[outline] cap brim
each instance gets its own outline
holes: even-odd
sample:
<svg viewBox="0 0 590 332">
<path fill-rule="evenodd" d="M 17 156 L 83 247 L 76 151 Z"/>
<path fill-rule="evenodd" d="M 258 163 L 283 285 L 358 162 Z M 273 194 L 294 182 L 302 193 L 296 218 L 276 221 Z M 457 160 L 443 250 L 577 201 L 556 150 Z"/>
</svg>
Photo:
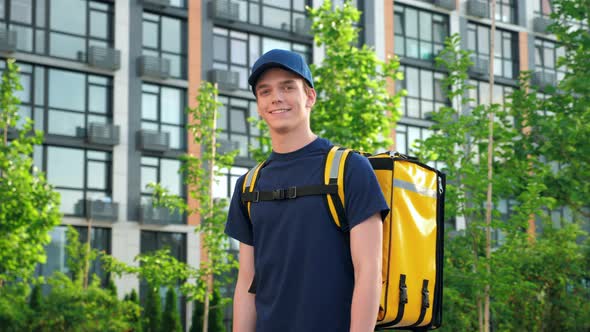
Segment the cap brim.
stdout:
<svg viewBox="0 0 590 332">
<path fill-rule="evenodd" d="M 293 68 L 277 62 L 269 62 L 262 65 L 253 72 L 250 76 L 248 80 L 249 85 L 254 89 L 256 83 L 260 77 L 267 69 L 279 67 L 292 72 L 300 76 Z"/>
</svg>

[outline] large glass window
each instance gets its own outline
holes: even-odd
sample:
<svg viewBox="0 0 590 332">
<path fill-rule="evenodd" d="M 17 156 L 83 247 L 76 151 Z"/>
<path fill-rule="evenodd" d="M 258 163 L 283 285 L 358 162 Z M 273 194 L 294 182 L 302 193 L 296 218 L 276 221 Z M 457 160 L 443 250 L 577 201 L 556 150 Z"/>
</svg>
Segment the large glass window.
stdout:
<svg viewBox="0 0 590 332">
<path fill-rule="evenodd" d="M 114 42 L 113 33 L 113 3 L 98 1 L 66 0 L 4 0 L 0 12 L 0 23 L 5 25 L 8 29 L 18 31 L 17 46 L 18 51 L 42 54 L 79 61 L 85 61 L 87 52 L 88 46 L 113 47 Z"/>
<path fill-rule="evenodd" d="M 170 74 L 172 77 L 184 79 L 187 73 L 187 27 L 186 20 L 152 13 L 143 12 L 143 34 L 142 43 L 143 47 L 142 54 L 167 59 L 170 61 Z"/>
<path fill-rule="evenodd" d="M 141 159 L 141 187 L 142 203 L 147 204 L 151 202 L 152 191 L 146 187 L 150 183 L 160 183 L 165 188 L 169 190 L 171 194 L 183 197 L 185 196 L 184 189 L 183 178 L 179 172 L 181 164 L 180 160 L 173 159 L 143 156 Z"/>
<path fill-rule="evenodd" d="M 395 5 L 394 28 L 394 51 L 398 56 L 403 57 L 417 58 L 424 60 L 433 60 L 440 50 L 444 49 L 444 44 L 445 38 L 449 35 L 448 20 L 448 15 L 438 14 L 402 5 Z"/>
<path fill-rule="evenodd" d="M 515 33 L 499 29 L 497 29 L 495 34 L 494 61 L 494 75 L 510 79 L 515 79 L 517 75 L 518 58 L 517 53 L 517 37 Z M 473 23 L 469 23 L 468 28 L 468 49 L 472 51 L 475 57 L 484 61 L 488 61 L 490 54 L 490 29 L 489 27 Z"/>
<path fill-rule="evenodd" d="M 533 10 L 536 15 L 541 16 L 549 17 L 553 11 L 552 7 L 551 0 L 536 0 L 533 2 L 534 4 Z"/>
<path fill-rule="evenodd" d="M 429 114 L 436 111 L 447 103 L 447 99 L 442 88 L 444 74 L 430 70 L 415 68 L 417 67 L 401 66 L 401 70 L 404 74 L 404 81 L 398 81 L 398 90 L 406 89 L 407 95 L 402 97 L 401 104 L 404 116 L 414 118 L 427 118 Z"/>
<path fill-rule="evenodd" d="M 184 89 L 170 87 L 144 83 L 142 86 L 142 118 L 141 125 L 142 129 L 147 129 L 170 133 L 170 148 L 182 150 L 186 146 L 185 121 L 186 94 Z"/>
<path fill-rule="evenodd" d="M 86 214 L 84 200 L 95 200 L 112 201 L 112 186 L 111 171 L 112 163 L 111 153 L 102 151 L 89 150 L 54 146 L 44 146 L 36 149 L 34 158 L 42 162 L 48 181 L 61 196 L 61 211 L 66 215 L 82 216 Z"/>
<path fill-rule="evenodd" d="M 243 22 L 286 31 L 295 31 L 295 27 L 298 21 L 306 18 L 306 14 L 305 5 L 311 5 L 311 0 L 234 0 L 233 2 L 237 3 L 239 7 L 239 20 Z M 222 2 L 221 0 L 215 0 Z"/>
<path fill-rule="evenodd" d="M 239 73 L 239 86 L 241 89 L 248 90 L 247 78 L 251 67 L 261 54 L 275 48 L 279 48 L 291 50 L 300 54 L 311 64 L 311 46 L 309 45 L 292 42 L 241 32 L 215 27 L 213 39 L 213 53 L 214 61 L 213 68 L 215 69 L 235 71 Z"/>
<path fill-rule="evenodd" d="M 67 266 L 68 255 L 66 250 L 67 240 L 66 234 L 67 226 L 57 226 L 49 234 L 51 237 L 51 242 L 45 248 L 47 259 L 46 263 L 40 264 L 36 267 L 35 275 L 48 277 L 57 271 L 68 273 L 70 272 Z M 90 244 L 93 249 L 106 252 L 107 254 L 111 254 L 111 231 L 109 228 L 91 227 L 91 233 Z M 91 263 L 89 271 L 89 276 L 96 275 L 101 279 L 102 284 L 106 286 L 109 277 L 108 273 L 104 271 L 101 259 L 97 258 Z M 79 232 L 79 241 L 86 244 L 88 240 L 88 227 L 82 226 L 73 226 L 75 230 Z"/>
<path fill-rule="evenodd" d="M 489 104 L 489 83 L 485 81 L 480 81 L 470 80 L 469 84 L 475 88 L 469 90 L 469 96 L 472 101 L 470 102 L 470 106 L 474 106 L 484 104 Z M 494 85 L 492 102 L 503 105 L 506 101 L 509 95 L 513 92 L 513 88 L 508 86 L 501 85 L 497 83 Z"/>
<path fill-rule="evenodd" d="M 141 231 L 140 248 L 141 255 L 142 254 L 153 252 L 157 250 L 166 249 L 170 250 L 170 255 L 179 261 L 186 263 L 187 247 L 186 234 L 182 233 L 147 231 Z M 184 321 L 185 313 L 185 303 L 184 298 L 180 296 L 179 287 L 176 287 L 176 291 L 178 295 L 178 300 L 177 305 L 180 310 L 181 316 L 181 321 Z M 143 306 L 144 305 L 148 288 L 147 282 L 143 279 L 140 280 L 140 300 Z M 165 302 L 167 287 L 162 287 L 159 291 L 160 296 L 163 304 Z"/>
<path fill-rule="evenodd" d="M 21 78 L 21 84 L 24 89 L 16 93 L 21 101 L 20 110 L 21 120 L 20 127 L 26 118 L 32 118 L 35 122 L 35 128 L 49 134 L 77 137 L 84 137 L 89 123 L 112 123 L 112 79 L 104 76 L 86 74 L 77 72 L 19 63 Z M 3 68 L 5 61 L 0 61 Z"/>
<path fill-rule="evenodd" d="M 496 9 L 495 16 L 496 20 L 508 23 L 516 23 L 516 11 L 515 0 L 499 0 L 496 5 Z M 490 10 L 491 8 L 491 0 L 490 2 Z"/>
<path fill-rule="evenodd" d="M 238 156 L 253 159 L 249 151 L 249 147 L 259 148 L 259 142 L 260 132 L 255 123 L 247 120 L 250 118 L 258 119 L 257 106 L 255 101 L 237 98 L 233 98 L 224 96 L 220 96 L 219 101 L 224 105 L 219 108 L 219 116 L 217 120 L 217 126 L 221 131 L 218 137 L 221 140 L 228 141 L 236 145 L 239 150 Z"/>
<path fill-rule="evenodd" d="M 542 39 L 535 39 L 535 70 L 541 72 L 554 74 L 558 81 L 563 79 L 566 73 L 566 68 L 563 66 L 557 66 L 557 60 L 561 57 L 565 56 L 565 48 L 559 46 L 554 42 Z"/>
</svg>

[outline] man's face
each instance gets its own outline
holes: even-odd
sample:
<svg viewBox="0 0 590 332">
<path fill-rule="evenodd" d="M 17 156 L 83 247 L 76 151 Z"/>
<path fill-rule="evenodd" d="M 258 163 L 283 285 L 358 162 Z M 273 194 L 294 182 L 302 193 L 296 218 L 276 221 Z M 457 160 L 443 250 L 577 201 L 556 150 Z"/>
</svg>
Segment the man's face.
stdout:
<svg viewBox="0 0 590 332">
<path fill-rule="evenodd" d="M 256 85 L 256 95 L 259 115 L 268 125 L 271 133 L 281 134 L 294 133 L 303 133 L 309 129 L 309 120 L 311 108 L 315 102 L 316 95 L 314 90 L 305 86 L 304 80 L 296 74 L 290 71 L 279 68 L 272 68 L 265 71 L 259 79 Z"/>
</svg>

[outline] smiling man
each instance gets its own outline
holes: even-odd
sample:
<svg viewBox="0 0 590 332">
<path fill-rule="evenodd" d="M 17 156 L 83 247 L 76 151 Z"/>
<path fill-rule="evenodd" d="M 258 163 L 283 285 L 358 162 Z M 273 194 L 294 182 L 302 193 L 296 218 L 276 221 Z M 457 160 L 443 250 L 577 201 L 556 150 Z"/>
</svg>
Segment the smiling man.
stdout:
<svg viewBox="0 0 590 332">
<path fill-rule="evenodd" d="M 234 332 L 258 331 L 263 332 L 315 332 L 366 332 L 374 330 L 378 310 L 381 284 L 382 221 L 389 210 L 368 160 L 360 155 L 350 153 L 344 175 L 346 217 L 348 222 L 339 230 L 332 221 L 323 195 L 304 196 L 288 199 L 281 198 L 252 202 L 249 212 L 241 198 L 244 175 L 237 182 L 229 210 L 226 233 L 240 242 L 239 271 L 234 297 Z M 332 145 L 329 141 L 318 137 L 311 131 L 310 117 L 316 98 L 312 76 L 307 64 L 299 54 L 289 51 L 276 49 L 265 53 L 254 64 L 248 81 L 257 100 L 258 113 L 268 126 L 273 150 L 269 158 L 259 171 L 255 189 L 260 192 L 279 191 L 287 188 L 318 185 L 323 183 L 325 157 Z"/>
</svg>

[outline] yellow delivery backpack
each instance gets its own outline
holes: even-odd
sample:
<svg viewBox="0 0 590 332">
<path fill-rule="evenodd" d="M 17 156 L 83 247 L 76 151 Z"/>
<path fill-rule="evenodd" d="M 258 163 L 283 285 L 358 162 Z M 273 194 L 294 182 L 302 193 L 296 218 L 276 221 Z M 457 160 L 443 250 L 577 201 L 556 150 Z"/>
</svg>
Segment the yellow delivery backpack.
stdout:
<svg viewBox="0 0 590 332">
<path fill-rule="evenodd" d="M 383 224 L 382 292 L 376 326 L 376 330 L 395 329 L 415 330 L 419 331 L 439 328 L 442 322 L 442 286 L 445 176 L 442 172 L 419 162 L 416 158 L 393 152 L 387 152 L 374 155 L 366 155 L 371 163 L 384 196 L 391 210 Z M 259 164 L 247 173 L 242 189 L 242 200 L 250 214 L 251 203 L 263 200 L 289 199 L 309 195 L 324 195 L 333 220 L 338 227 L 346 223 L 344 187 L 344 173 L 347 157 L 350 153 L 356 153 L 349 149 L 333 146 L 326 157 L 324 183 L 312 186 L 290 188 L 282 191 L 263 192 L 253 191 L 260 170 L 265 164 Z M 255 279 L 250 291 L 255 292 Z"/>
</svg>

